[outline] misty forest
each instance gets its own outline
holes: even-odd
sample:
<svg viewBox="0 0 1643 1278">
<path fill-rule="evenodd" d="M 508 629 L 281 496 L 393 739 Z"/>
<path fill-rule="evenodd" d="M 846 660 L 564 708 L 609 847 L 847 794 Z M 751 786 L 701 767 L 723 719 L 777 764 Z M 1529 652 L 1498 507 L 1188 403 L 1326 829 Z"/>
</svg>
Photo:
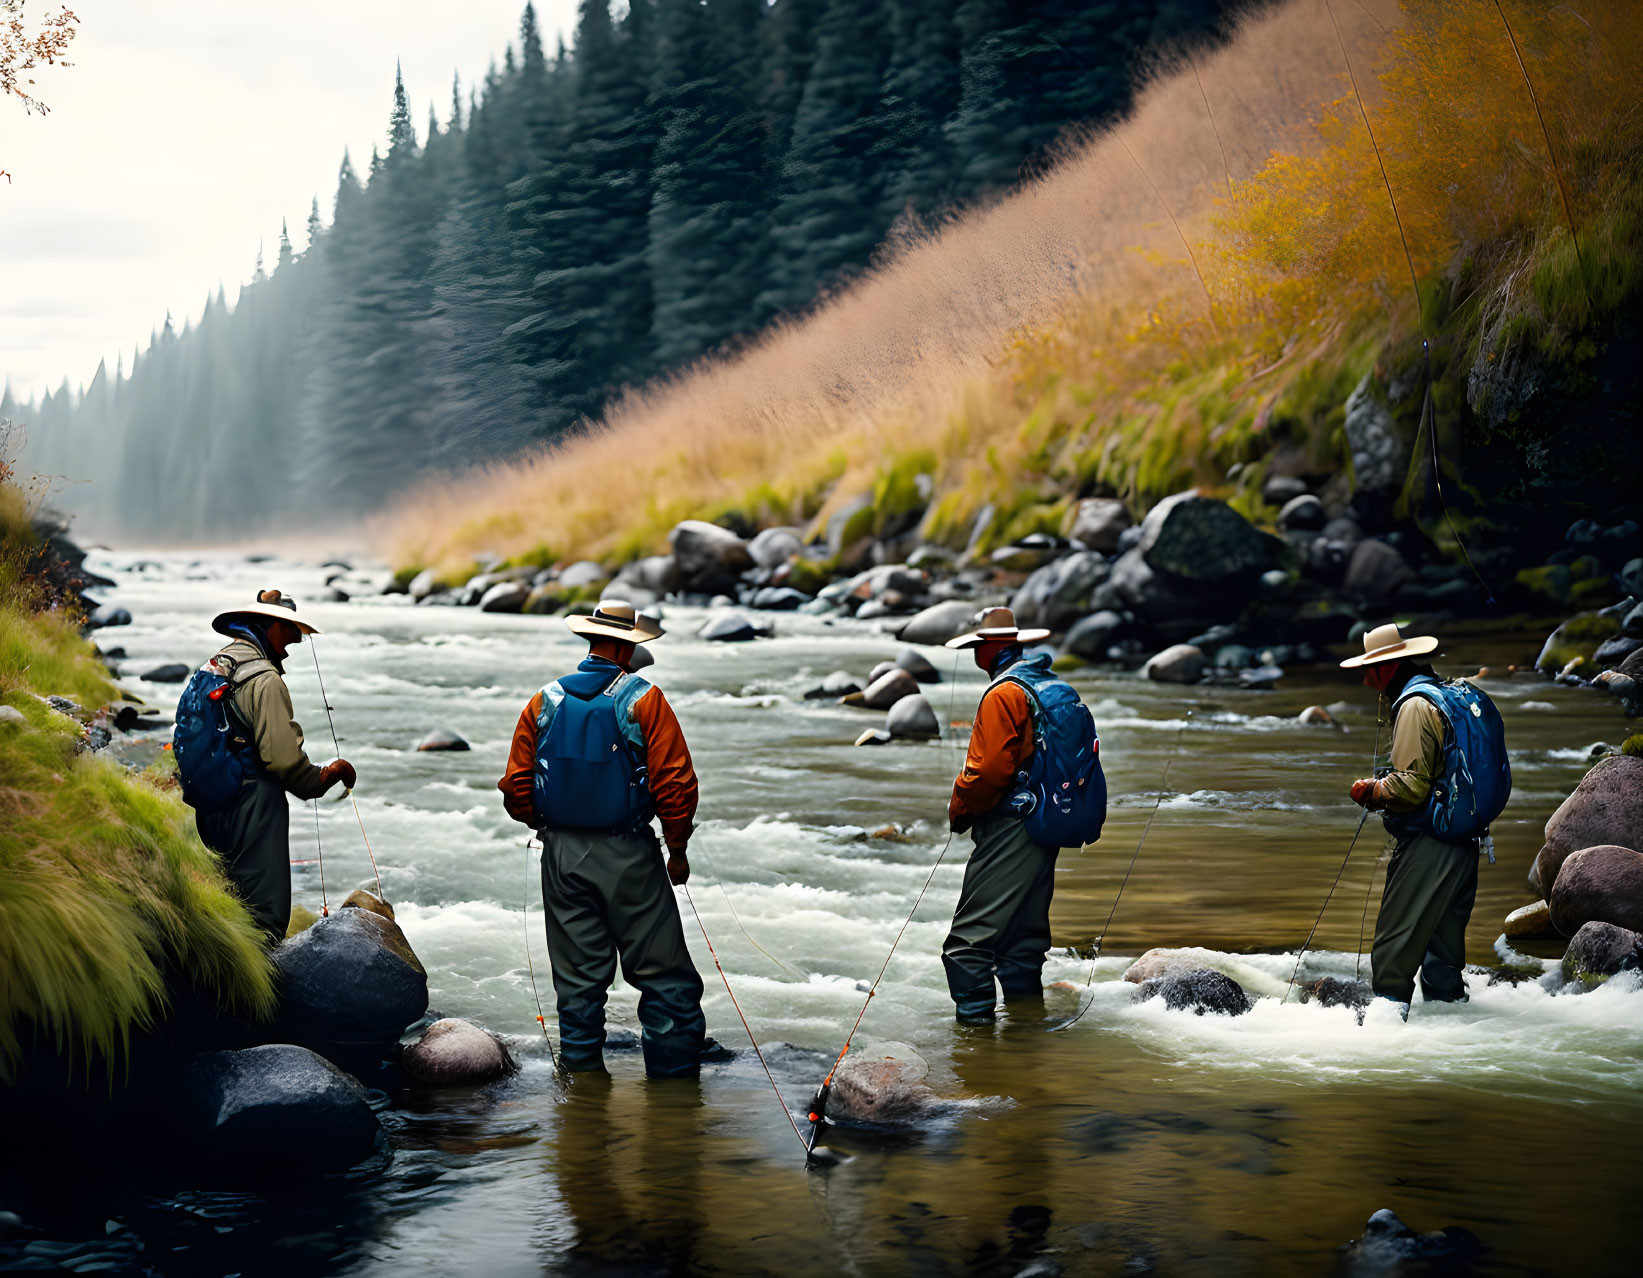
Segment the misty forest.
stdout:
<svg viewBox="0 0 1643 1278">
<path fill-rule="evenodd" d="M 583 0 L 573 46 L 545 49 L 529 4 L 516 41 L 480 86 L 454 85 L 443 124 L 431 106 L 421 130 L 401 82 L 394 83 L 385 150 L 343 160 L 329 215 L 316 197 L 304 230 L 282 235 L 233 303 L 220 287 L 196 323 L 166 322 L 129 361 L 26 406 L 0 402 L 0 415 L 29 422 L 33 463 L 43 472 L 177 495 L 155 510 L 122 509 L 118 522 L 129 534 L 176 537 L 254 529 L 270 519 L 376 506 L 415 477 L 509 456 L 595 417 L 613 394 L 679 367 L 806 305 L 867 267 L 887 240 L 915 237 L 961 206 L 1003 189 L 1046 160 L 1067 126 L 1104 121 L 1128 105 L 1141 53 L 1212 29 L 1223 6 L 1215 0 L 1066 0 L 1025 5 L 975 0 L 637 0 L 615 21 L 605 0 Z"/>
</svg>

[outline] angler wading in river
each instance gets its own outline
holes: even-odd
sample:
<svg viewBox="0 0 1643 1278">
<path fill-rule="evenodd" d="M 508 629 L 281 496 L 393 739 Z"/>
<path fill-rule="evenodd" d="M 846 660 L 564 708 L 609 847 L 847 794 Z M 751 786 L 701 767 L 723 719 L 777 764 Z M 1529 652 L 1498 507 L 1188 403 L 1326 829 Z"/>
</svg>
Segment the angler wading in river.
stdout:
<svg viewBox="0 0 1643 1278">
<path fill-rule="evenodd" d="M 259 593 L 256 603 L 226 610 L 214 618 L 212 627 L 232 641 L 193 674 L 180 697 L 173 744 L 184 799 L 194 807 L 201 840 L 222 857 L 226 872 L 258 924 L 273 942 L 284 938 L 291 912 L 288 793 L 304 800 L 318 798 L 339 781 L 349 790 L 357 783 L 354 767 L 340 758 L 320 767 L 309 761 L 283 673 L 288 650 L 318 629 L 299 617 L 293 599 L 272 588 Z"/>
<path fill-rule="evenodd" d="M 637 645 L 662 636 L 661 627 L 625 602 L 605 599 L 591 615 L 566 618 L 571 631 L 590 641 L 590 653 L 575 672 L 547 684 L 523 709 L 514 735 L 506 772 L 498 783 L 508 815 L 540 832 L 547 937 L 561 1033 L 560 1061 L 572 1071 L 601 1071 L 606 1002 L 619 958 L 624 978 L 639 991 L 638 1009 L 646 1071 L 653 1078 L 696 1076 L 704 1048 L 703 983 L 688 953 L 672 885 L 683 885 L 689 877 L 687 850 L 698 800 L 698 782 L 679 723 L 661 690 L 629 670 Z M 659 817 L 668 852 L 665 865 L 651 821 Z"/>
<path fill-rule="evenodd" d="M 992 678 L 979 703 L 965 761 L 948 804 L 951 830 L 972 833 L 974 843 L 942 958 L 959 1022 L 985 1024 L 995 1018 L 995 977 L 1006 1001 L 1043 999 L 1042 969 L 1051 941 L 1049 914 L 1059 848 L 1083 846 L 1098 839 L 1106 810 L 1106 789 L 1093 720 L 1071 686 L 1050 671 L 1050 654 L 1027 657 L 1022 646 L 1048 638 L 1049 630 L 1020 630 L 1009 608 L 991 608 L 976 617 L 977 630 L 949 641 L 947 647 L 973 650 L 976 664 Z"/>
<path fill-rule="evenodd" d="M 1439 641 L 1429 636 L 1403 637 L 1395 624 L 1373 628 L 1364 637 L 1364 654 L 1342 661 L 1342 669 L 1364 669 L 1363 683 L 1392 703 L 1392 737 L 1389 768 L 1379 775 L 1352 783 L 1352 801 L 1381 814 L 1386 829 L 1397 841 L 1388 869 L 1371 952 L 1372 986 L 1376 995 L 1398 1004 L 1401 1016 L 1407 1017 L 1418 970 L 1422 994 L 1428 1001 L 1465 1002 L 1465 933 L 1476 898 L 1480 841 L 1493 862 L 1489 825 L 1503 810 L 1512 788 L 1501 717 L 1489 698 L 1465 680 L 1440 680 L 1429 665 L 1415 660 L 1436 650 Z"/>
</svg>

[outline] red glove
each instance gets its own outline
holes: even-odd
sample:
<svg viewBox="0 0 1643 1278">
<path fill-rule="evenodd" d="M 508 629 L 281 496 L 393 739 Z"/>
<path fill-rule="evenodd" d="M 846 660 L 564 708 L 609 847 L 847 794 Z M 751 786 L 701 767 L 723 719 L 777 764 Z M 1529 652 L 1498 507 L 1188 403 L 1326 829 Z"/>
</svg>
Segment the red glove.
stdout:
<svg viewBox="0 0 1643 1278">
<path fill-rule="evenodd" d="M 1353 802 L 1372 810 L 1379 806 L 1378 801 L 1377 782 L 1373 779 L 1366 778 L 1354 781 L 1350 790 L 1350 796 Z"/>
<path fill-rule="evenodd" d="M 351 790 L 357 784 L 357 775 L 352 765 L 343 759 L 336 759 L 322 768 L 322 774 L 327 789 L 338 780 L 342 781 L 345 790 Z"/>
</svg>

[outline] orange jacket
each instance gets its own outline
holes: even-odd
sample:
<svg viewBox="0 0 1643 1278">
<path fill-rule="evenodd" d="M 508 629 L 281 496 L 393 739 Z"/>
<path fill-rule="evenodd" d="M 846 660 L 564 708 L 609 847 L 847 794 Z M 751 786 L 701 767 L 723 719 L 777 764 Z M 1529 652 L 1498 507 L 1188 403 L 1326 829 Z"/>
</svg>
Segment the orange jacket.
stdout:
<svg viewBox="0 0 1643 1278">
<path fill-rule="evenodd" d="M 965 815 L 973 818 L 993 809 L 1011 785 L 1018 771 L 1025 768 L 1034 751 L 1034 738 L 1027 692 L 1016 682 L 1005 680 L 984 692 L 977 711 L 964 766 L 955 782 L 949 808 L 950 819 Z"/>
<path fill-rule="evenodd" d="M 645 740 L 649 790 L 669 849 L 681 853 L 688 844 L 698 803 L 698 781 L 678 720 L 659 688 L 653 686 L 633 704 L 633 713 Z M 515 820 L 535 828 L 533 793 L 538 721 L 543 693 L 538 692 L 523 710 L 514 733 L 506 770 L 498 783 L 507 813 Z"/>
</svg>

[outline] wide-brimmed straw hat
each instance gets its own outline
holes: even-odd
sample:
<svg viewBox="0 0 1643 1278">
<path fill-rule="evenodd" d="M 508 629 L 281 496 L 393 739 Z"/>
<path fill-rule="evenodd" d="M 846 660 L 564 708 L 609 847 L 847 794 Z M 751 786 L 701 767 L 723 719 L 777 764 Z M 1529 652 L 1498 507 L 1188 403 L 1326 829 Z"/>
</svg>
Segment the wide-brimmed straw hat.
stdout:
<svg viewBox="0 0 1643 1278">
<path fill-rule="evenodd" d="M 972 648 L 989 641 L 999 640 L 1022 643 L 1038 642 L 1050 636 L 1051 630 L 1038 628 L 1022 629 L 1017 628 L 1012 610 L 1006 607 L 993 607 L 978 613 L 974 620 L 975 630 L 947 641 L 946 647 L 956 649 Z"/>
<path fill-rule="evenodd" d="M 1429 654 L 1439 647 L 1439 640 L 1429 636 L 1404 637 L 1396 625 L 1390 623 L 1367 631 L 1363 638 L 1364 653 L 1339 662 L 1341 668 L 1348 669 Z"/>
<path fill-rule="evenodd" d="M 246 617 L 287 621 L 295 625 L 305 634 L 317 634 L 321 632 L 316 627 L 298 615 L 296 603 L 291 597 L 276 589 L 260 591 L 256 602 L 225 609 L 214 618 L 212 623 L 213 629 L 226 635 L 232 635 L 226 628 L 226 624 L 237 618 Z"/>
<path fill-rule="evenodd" d="M 605 637 L 635 644 L 643 643 L 660 637 L 666 633 L 655 619 L 637 610 L 630 602 L 614 599 L 601 600 L 591 615 L 573 615 L 566 618 L 566 625 L 577 635 L 586 638 Z"/>
</svg>

